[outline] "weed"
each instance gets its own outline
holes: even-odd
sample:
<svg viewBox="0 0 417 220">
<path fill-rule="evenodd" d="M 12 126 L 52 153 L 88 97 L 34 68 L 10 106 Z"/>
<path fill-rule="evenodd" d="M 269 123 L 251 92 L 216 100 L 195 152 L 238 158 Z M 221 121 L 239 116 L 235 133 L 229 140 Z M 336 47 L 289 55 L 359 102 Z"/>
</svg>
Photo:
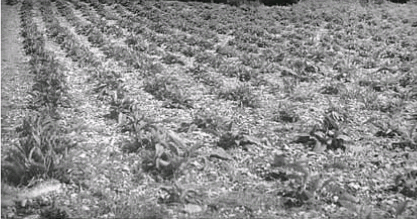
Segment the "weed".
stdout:
<svg viewBox="0 0 417 220">
<path fill-rule="evenodd" d="M 226 150 L 234 148 L 240 147 L 244 150 L 247 151 L 249 146 L 254 145 L 261 145 L 260 141 L 256 138 L 252 136 L 239 132 L 227 131 L 221 135 L 219 140 L 216 145 Z M 230 123 L 229 128 L 231 125 Z"/>
<path fill-rule="evenodd" d="M 178 82 L 174 77 L 158 76 L 153 78 L 148 78 L 145 82 L 144 90 L 155 96 L 158 99 L 163 101 L 168 100 L 167 106 L 192 108 L 192 104 L 190 99 L 187 96 L 183 89 L 179 85 L 174 82 Z"/>
<path fill-rule="evenodd" d="M 325 115 L 321 126 L 314 126 L 308 134 L 304 134 L 298 135 L 294 143 L 301 143 L 309 147 L 314 151 L 318 153 L 322 152 L 325 150 L 335 150 L 340 149 L 344 151 L 346 150 L 346 145 L 350 140 L 349 136 L 344 135 L 342 130 L 339 125 L 331 116 Z"/>
<path fill-rule="evenodd" d="M 109 104 L 110 104 L 110 111 L 109 118 L 113 119 L 117 119 L 120 124 L 122 122 L 121 118 L 122 118 L 124 114 L 127 114 L 131 112 L 135 101 L 121 93 L 118 93 L 116 91 L 113 95 L 111 100 Z"/>
<path fill-rule="evenodd" d="M 265 61 L 263 60 L 261 56 L 257 55 L 252 55 L 242 54 L 240 57 L 242 64 L 250 67 L 254 69 L 258 69 L 262 67 Z"/>
<path fill-rule="evenodd" d="M 215 58 L 215 55 L 211 54 L 213 53 L 205 52 L 201 52 L 197 54 L 196 53 L 195 60 L 195 61 L 201 64 L 205 64 L 214 62 Z"/>
<path fill-rule="evenodd" d="M 219 98 L 223 98 L 228 100 L 237 101 L 239 106 L 246 107 L 250 107 L 255 108 L 260 106 L 260 101 L 258 98 L 254 93 L 252 88 L 247 84 L 241 84 L 234 88 L 226 89 L 222 91 L 219 92 Z"/>
<path fill-rule="evenodd" d="M 123 93 L 127 92 L 121 79 L 121 74 L 114 71 L 96 70 L 93 74 L 89 81 L 97 81 L 95 88 L 93 88 L 93 92 L 98 94 L 98 99 L 103 100 L 104 100 L 105 97 L 113 95 L 113 91 L 116 91 L 117 94 L 119 94 L 119 98 Z"/>
<path fill-rule="evenodd" d="M 93 46 L 102 47 L 105 43 L 104 37 L 100 31 L 94 28 L 93 28 L 91 32 L 88 35 L 88 41 L 90 41 L 91 42 Z"/>
<path fill-rule="evenodd" d="M 158 130 L 151 122 L 138 112 L 134 110 L 128 114 L 127 118 L 127 122 L 122 125 L 122 132 L 128 132 L 133 139 L 133 141 L 126 142 L 122 145 L 122 149 L 126 152 L 130 153 L 132 152 L 136 152 L 141 149 L 152 149 L 155 145 L 158 140 L 157 140 L 155 136 Z"/>
<path fill-rule="evenodd" d="M 334 86 L 330 85 L 328 86 L 324 86 L 320 89 L 320 93 L 322 94 L 333 95 L 337 95 L 339 92 L 339 90 L 337 86 Z"/>
<path fill-rule="evenodd" d="M 220 80 L 213 74 L 207 71 L 207 68 L 206 68 L 201 65 L 198 65 L 194 67 L 191 67 L 187 70 L 199 81 L 200 81 L 209 86 L 216 87 L 220 86 L 221 84 Z"/>
<path fill-rule="evenodd" d="M 400 174 L 396 175 L 395 180 L 394 178 L 395 186 L 391 188 L 407 197 L 412 198 L 417 198 L 417 182 L 416 184 L 417 178 L 417 170 L 415 169 L 410 169 L 412 170 L 407 170 L 407 172 L 403 174 Z"/>
<path fill-rule="evenodd" d="M 237 52 L 233 49 L 235 48 L 225 45 L 227 46 L 219 46 L 216 48 L 216 52 L 221 55 L 228 57 L 233 57 L 237 56 Z"/>
<path fill-rule="evenodd" d="M 274 111 L 274 115 L 272 119 L 272 120 L 278 122 L 286 122 L 293 123 L 298 121 L 299 119 L 299 117 L 296 112 L 290 109 L 284 109 L 286 110 L 282 110 L 275 112 Z"/>
<path fill-rule="evenodd" d="M 69 106 L 68 98 L 66 101 L 64 98 L 67 94 L 68 87 L 66 86 L 65 76 L 62 72 L 61 66 L 54 60 L 45 60 L 40 61 L 43 62 L 39 64 L 40 69 L 34 69 L 33 72 L 35 76 L 34 80 L 35 82 L 32 87 L 32 92 L 28 93 L 31 95 L 30 108 L 34 109 L 38 109 L 44 106 L 50 106 L 53 108 L 60 106 Z"/>
<path fill-rule="evenodd" d="M 102 210 L 107 210 L 107 214 L 105 216 L 113 218 L 119 218 L 128 219 L 137 218 L 156 219 L 165 218 L 168 216 L 168 212 L 164 206 L 160 205 L 155 202 L 148 202 L 150 196 L 140 195 L 136 194 L 134 195 L 120 195 L 115 199 L 111 199 L 103 200 L 106 202 L 100 203 Z M 143 204 L 145 200 L 147 203 Z"/>
<path fill-rule="evenodd" d="M 194 116 L 193 120 L 193 124 L 195 124 L 198 128 L 205 129 L 211 129 L 217 131 L 231 131 L 231 122 L 227 123 L 222 117 L 218 116 L 206 111 L 200 111 Z"/>
<path fill-rule="evenodd" d="M 151 148 L 147 152 L 142 162 L 142 169 L 146 172 L 151 173 L 155 178 L 161 177 L 164 179 L 175 179 L 181 174 L 183 165 L 188 159 L 187 154 L 184 154 L 186 146 L 182 139 L 173 132 L 171 131 L 166 131 L 160 128 L 153 126 L 150 131 L 150 137 Z"/>
<path fill-rule="evenodd" d="M 173 65 L 171 64 L 176 64 L 185 65 L 185 63 L 180 59 L 181 58 L 177 56 L 172 54 L 168 54 L 162 58 L 162 62 L 166 64 Z"/>
<path fill-rule="evenodd" d="M 55 120 L 47 115 L 39 114 L 24 119 L 22 126 L 16 129 L 19 135 L 19 143 L 15 145 L 7 155 L 2 163 L 2 177 L 6 180 L 16 185 L 21 184 L 26 185 L 32 178 L 42 176 L 51 177 L 55 169 L 60 162 L 60 158 L 59 154 L 63 154 L 76 145 L 70 143 L 70 141 L 63 137 L 63 132 L 55 121 Z"/>
</svg>

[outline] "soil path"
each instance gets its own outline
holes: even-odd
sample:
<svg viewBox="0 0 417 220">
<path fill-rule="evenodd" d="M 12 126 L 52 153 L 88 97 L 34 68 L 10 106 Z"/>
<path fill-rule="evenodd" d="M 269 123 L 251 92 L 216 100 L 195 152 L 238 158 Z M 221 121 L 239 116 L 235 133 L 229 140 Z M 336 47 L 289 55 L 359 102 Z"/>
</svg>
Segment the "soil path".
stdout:
<svg viewBox="0 0 417 220">
<path fill-rule="evenodd" d="M 21 121 L 25 115 L 27 110 L 23 109 L 26 102 L 27 92 L 30 91 L 32 83 L 32 76 L 29 71 L 28 64 L 29 57 L 24 54 L 22 43 L 22 38 L 20 35 L 20 26 L 21 28 L 19 13 L 20 4 L 12 5 L 14 6 L 6 5 L 3 0 L 1 3 L 1 82 L 1 130 L 2 144 L 14 137 L 14 129 Z"/>
</svg>

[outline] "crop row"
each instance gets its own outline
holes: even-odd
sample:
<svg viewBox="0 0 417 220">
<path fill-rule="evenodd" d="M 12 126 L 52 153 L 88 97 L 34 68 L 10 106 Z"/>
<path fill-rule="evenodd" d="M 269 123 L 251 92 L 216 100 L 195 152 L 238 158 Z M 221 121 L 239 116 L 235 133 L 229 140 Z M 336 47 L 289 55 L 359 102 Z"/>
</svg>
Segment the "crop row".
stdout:
<svg viewBox="0 0 417 220">
<path fill-rule="evenodd" d="M 88 36 L 88 40 L 94 45 L 98 46 L 103 45 L 101 49 L 108 58 L 112 58 L 118 61 L 124 61 L 128 67 L 133 67 L 134 69 L 143 71 L 145 76 L 152 76 L 161 71 L 161 65 L 149 58 L 141 51 L 134 50 L 141 45 L 142 41 L 129 36 L 126 41 L 129 47 L 129 48 L 113 44 L 109 42 L 108 38 L 105 38 L 103 33 L 93 28 L 97 27 L 102 30 L 106 27 L 106 22 L 100 22 L 96 25 L 86 24 L 88 25 L 82 24 L 78 21 L 79 19 L 74 18 L 73 11 L 68 6 L 62 4 L 57 2 L 58 9 L 64 16 L 69 17 L 68 19 L 76 28 L 80 33 Z M 175 103 L 181 103 L 187 106 L 189 102 L 180 89 L 174 86 L 175 84 L 169 81 L 172 81 L 172 77 L 163 77 L 152 80 L 145 86 L 145 90 L 150 92 L 155 95 L 158 99 L 167 99 L 172 101 Z M 162 62 L 168 65 L 179 63 L 181 63 L 178 57 L 168 54 L 162 58 Z M 78 4 L 83 14 L 92 16 L 87 18 L 88 21 L 92 22 L 100 20 L 93 16 L 88 9 L 84 4 Z M 168 85 L 168 87 L 160 85 Z"/>
<path fill-rule="evenodd" d="M 179 64 L 184 65 L 181 56 L 175 55 L 179 53 L 187 57 L 195 58 L 197 65 L 187 71 L 193 72 L 206 68 L 202 66 L 207 64 L 216 71 L 228 77 L 236 77 L 242 81 L 249 81 L 251 78 L 256 79 L 254 83 L 259 84 L 262 79 L 257 80 L 257 75 L 261 73 L 273 73 L 280 70 L 277 64 L 284 60 L 285 56 L 283 52 L 279 53 L 270 49 L 264 50 L 260 56 L 250 54 L 248 55 L 237 50 L 232 46 L 218 46 L 214 48 L 212 43 L 208 41 L 202 40 L 203 38 L 193 36 L 188 36 L 184 34 L 162 35 L 165 32 L 158 32 L 157 28 L 155 32 L 149 31 L 149 28 L 155 29 L 154 22 L 149 20 L 145 17 L 141 17 L 133 14 L 140 10 L 130 9 L 127 11 L 120 5 L 116 5 L 115 8 L 119 16 L 115 16 L 112 12 L 103 10 L 103 5 L 98 3 L 92 4 L 96 6 L 96 11 L 106 19 L 116 19 L 118 25 L 130 32 L 125 41 L 132 49 L 154 54 L 158 45 L 173 53 L 167 53 L 161 60 L 167 64 Z M 207 78 L 206 85 L 213 85 L 213 81 L 206 75 L 197 77 L 202 78 Z M 238 57 L 241 62 L 232 61 L 228 61 L 233 57 Z M 215 53 L 207 51 L 215 48 Z M 152 42 L 147 44 L 144 39 Z M 140 7 L 136 4 L 134 7 Z M 214 82 L 214 85 L 219 84 Z"/>
<path fill-rule="evenodd" d="M 122 125 L 122 131 L 130 133 L 130 140 L 126 140 L 126 144 L 123 144 L 125 150 L 132 152 L 145 148 L 150 155 L 146 155 L 143 160 L 148 161 L 143 168 L 146 172 L 157 173 L 164 178 L 171 178 L 175 176 L 177 172 L 181 171 L 180 166 L 188 160 L 186 155 L 190 154 L 181 140 L 175 139 L 175 133 L 160 128 L 148 123 L 135 108 L 134 101 L 121 89 L 116 92 L 109 91 L 109 86 L 103 83 L 102 87 L 96 87 L 101 89 L 101 94 L 108 95 L 112 94 L 110 102 L 111 108 L 110 117 L 119 121 Z M 169 77 L 156 77 L 155 80 L 151 80 L 146 83 L 144 90 L 152 93 L 156 98 L 165 99 L 169 99 L 185 106 L 189 105 L 188 100 L 184 98 L 179 87 L 175 87 L 172 81 Z M 201 127 L 208 126 L 205 121 L 213 116 L 198 116 L 196 124 Z M 226 134 L 219 143 L 228 142 L 227 138 L 241 138 L 241 136 L 229 135 L 230 130 L 226 130 Z M 58 11 L 66 11 L 66 7 L 58 3 Z M 73 14 L 69 12 L 60 13 L 67 16 Z M 122 57 L 121 61 L 126 61 L 126 57 Z M 113 46 L 112 44 L 107 44 L 109 48 Z M 217 130 L 215 123 L 213 129 Z M 184 154 L 183 149 L 189 153 Z M 215 132 L 224 133 L 219 130 Z M 160 137 L 162 132 L 164 138 Z M 105 50 L 102 46 L 101 50 Z M 113 81 L 117 81 L 116 77 Z M 171 151 L 176 148 L 178 150 Z M 70 19 L 74 21 L 77 19 Z M 112 77 L 105 77 L 109 79 Z M 203 118 L 208 117 L 208 119 Z"/>
<path fill-rule="evenodd" d="M 67 108 L 71 106 L 66 79 L 62 66 L 54 57 L 53 53 L 45 49 L 45 39 L 42 33 L 38 29 L 36 24 L 33 20 L 33 2 L 29 0 L 25 0 L 22 4 L 21 9 L 21 19 L 22 27 L 23 45 L 25 52 L 30 58 L 29 64 L 31 68 L 31 72 L 34 76 L 32 90 L 29 92 L 30 98 L 26 108 L 33 110 L 24 119 L 22 125 L 16 128 L 19 140 L 15 147 L 10 150 L 2 162 L 2 176 L 8 182 L 15 185 L 26 185 L 31 181 L 37 178 L 46 178 L 51 177 L 60 178 L 60 164 L 64 157 L 65 152 L 76 145 L 69 139 L 65 137 L 66 131 L 60 122 L 59 108 Z"/>
<path fill-rule="evenodd" d="M 117 120 L 121 125 L 121 131 L 129 133 L 130 138 L 127 139 L 123 145 L 124 150 L 131 151 L 136 151 L 143 148 L 147 149 L 148 154 L 143 159 L 145 164 L 143 169 L 148 172 L 155 173 L 164 178 L 173 178 L 174 172 L 178 172 L 179 167 L 186 159 L 190 153 L 189 153 L 181 139 L 176 136 L 174 132 L 163 129 L 150 123 L 141 115 L 135 107 L 135 100 L 129 97 L 127 91 L 119 79 L 121 76 L 112 71 L 105 71 L 105 68 L 98 66 L 98 72 L 92 77 L 99 82 L 94 90 L 100 97 L 107 100 L 110 106 L 110 111 L 108 115 L 110 119 Z M 41 9 L 46 17 L 48 16 L 55 17 L 48 2 L 44 2 Z M 66 33 L 65 37 L 70 39 L 74 37 L 64 29 L 61 33 Z M 59 3 L 59 10 L 64 11 L 65 7 Z M 74 22 L 77 22 L 77 19 L 70 19 Z M 47 24 L 49 19 L 44 17 Z M 65 13 L 66 17 L 72 13 Z M 178 150 L 171 151 L 176 148 Z M 109 48 L 113 47 L 110 44 Z M 126 59 L 121 60 L 126 62 Z M 82 27 L 80 23 L 77 24 Z M 185 150 L 188 152 L 181 152 Z"/>
</svg>

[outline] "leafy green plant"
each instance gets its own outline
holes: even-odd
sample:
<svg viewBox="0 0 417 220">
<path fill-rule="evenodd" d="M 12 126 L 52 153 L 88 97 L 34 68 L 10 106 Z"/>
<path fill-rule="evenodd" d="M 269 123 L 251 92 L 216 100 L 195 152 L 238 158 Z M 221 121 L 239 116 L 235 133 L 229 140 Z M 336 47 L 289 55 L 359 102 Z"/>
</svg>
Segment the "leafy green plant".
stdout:
<svg viewBox="0 0 417 220">
<path fill-rule="evenodd" d="M 247 53 L 258 53 L 259 51 L 259 49 L 257 45 L 252 44 L 248 43 L 238 42 L 236 46 L 237 49 Z"/>
<path fill-rule="evenodd" d="M 221 55 L 225 56 L 229 58 L 229 57 L 233 57 L 237 56 L 237 52 L 235 51 L 233 47 L 225 45 L 226 46 L 219 46 L 216 48 L 216 52 Z"/>
<path fill-rule="evenodd" d="M 30 108 L 34 109 L 38 109 L 44 106 L 48 105 L 54 108 L 61 106 L 68 106 L 69 104 L 68 99 L 66 99 L 68 87 L 66 83 L 65 76 L 62 70 L 60 65 L 54 60 L 49 60 L 47 57 L 36 66 L 40 68 L 33 69 L 33 73 L 35 74 L 34 83 L 32 87 L 32 90 L 29 94 L 31 95 Z"/>
<path fill-rule="evenodd" d="M 271 172 L 279 173 L 281 175 L 280 179 L 283 183 L 284 187 L 280 194 L 285 198 L 284 205 L 288 207 L 298 207 L 307 203 L 313 204 L 319 201 L 327 200 L 332 203 L 338 203 L 347 208 L 354 206 L 359 201 L 347 191 L 343 185 L 337 182 L 336 178 L 325 176 L 321 174 L 313 174 L 309 169 L 308 160 L 292 159 L 284 153 L 280 154 L 276 153 L 272 162 L 271 163 Z"/>
<path fill-rule="evenodd" d="M 169 179 L 175 178 L 183 172 L 184 166 L 190 157 L 195 157 L 195 151 L 200 146 L 198 145 L 188 148 L 184 142 L 175 132 L 163 129 L 149 121 L 142 115 L 135 111 L 132 111 L 128 116 L 128 121 L 124 126 L 123 131 L 128 131 L 131 137 L 131 141 L 126 141 L 122 146 L 123 150 L 129 152 L 137 152 L 142 149 L 143 159 L 141 165 L 140 165 L 143 171 L 151 174 L 156 178 Z"/>
<path fill-rule="evenodd" d="M 155 139 L 153 135 L 157 132 L 157 128 L 142 115 L 135 111 L 127 115 L 127 121 L 122 126 L 122 132 L 129 132 L 129 133 L 133 140 L 131 141 L 126 141 L 122 146 L 123 151 L 130 153 L 135 152 L 141 149 L 150 149 L 156 144 Z"/>
<path fill-rule="evenodd" d="M 248 150 L 248 146 L 253 145 L 261 145 L 261 142 L 256 138 L 250 135 L 244 134 L 240 132 L 234 132 L 230 130 L 221 134 L 218 143 L 217 141 L 217 146 L 218 146 L 226 150 L 234 148 L 240 147 L 244 150 Z M 229 129 L 231 129 L 231 124 L 229 124 Z"/>
<path fill-rule="evenodd" d="M 194 189 L 189 187 L 181 186 L 179 183 L 175 182 L 172 185 L 166 186 L 161 187 L 161 190 L 167 194 L 165 197 L 160 197 L 159 200 L 163 203 L 169 204 L 176 203 L 182 204 L 193 203 L 197 203 L 196 199 L 200 194 L 197 189 Z"/>
<path fill-rule="evenodd" d="M 207 68 L 199 64 L 198 65 L 194 67 L 190 67 L 188 70 L 188 72 L 190 72 L 196 80 L 200 81 L 205 84 L 209 86 L 217 87 L 221 85 L 221 83 L 219 79 L 213 74 L 208 71 Z"/>
<path fill-rule="evenodd" d="M 379 120 L 375 117 L 373 117 L 368 120 L 364 123 L 370 123 L 379 129 L 380 130 L 375 133 L 375 136 L 380 137 L 386 137 L 390 138 L 399 137 L 401 138 L 401 141 L 392 143 L 392 146 L 395 148 L 399 147 L 400 148 L 410 147 L 412 149 L 416 148 L 417 144 L 415 143 L 417 142 L 415 133 L 417 125 L 417 123 L 411 126 L 407 129 L 402 126 L 400 126 L 400 122 L 397 120 L 388 120 L 390 121 Z"/>
<path fill-rule="evenodd" d="M 240 56 L 240 59 L 243 65 L 248 66 L 254 69 L 258 69 L 262 67 L 263 66 L 265 62 L 261 56 L 257 55 L 248 55 L 245 53 Z"/>
<path fill-rule="evenodd" d="M 337 86 L 329 85 L 328 86 L 324 86 L 320 89 L 320 93 L 322 94 L 333 95 L 337 95 L 339 92 L 339 90 Z"/>
<path fill-rule="evenodd" d="M 400 128 L 399 130 L 401 137 L 402 141 L 400 142 L 392 143 L 392 146 L 395 148 L 399 147 L 404 149 L 404 148 L 408 147 L 411 149 L 417 149 L 417 135 L 414 134 L 417 134 L 417 123 L 416 123 L 413 125 L 407 130 L 403 128 Z"/>
<path fill-rule="evenodd" d="M 274 49 L 276 50 L 270 49 L 263 50 L 260 56 L 262 58 L 266 61 L 268 62 L 279 63 L 283 61 L 285 57 L 285 53 L 281 52 L 282 51 L 278 48 Z M 275 51 L 278 50 L 278 52 Z"/>
<path fill-rule="evenodd" d="M 162 58 L 162 62 L 166 64 L 173 65 L 171 64 L 176 64 L 185 65 L 185 64 L 179 57 L 174 55 L 175 54 L 168 54 Z"/>
<path fill-rule="evenodd" d="M 180 50 L 181 53 L 187 57 L 192 57 L 196 55 L 199 51 L 197 48 L 190 46 L 184 46 L 186 47 L 182 47 Z"/>
<path fill-rule="evenodd" d="M 38 52 L 39 51 L 43 51 L 44 49 L 45 44 L 44 40 L 45 41 L 43 36 L 28 36 L 28 38 L 25 38 L 23 42 L 23 48 L 24 48 L 27 55 L 31 55 Z M 27 37 L 24 35 L 29 35 L 28 33 L 24 32 L 22 33 L 23 37 Z M 33 31 L 29 30 L 30 31 L 34 34 L 32 35 L 37 34 L 35 33 L 37 32 L 33 33 Z"/>
<path fill-rule="evenodd" d="M 228 77 L 237 77 L 240 81 L 245 82 L 251 80 L 251 78 L 255 77 L 256 76 L 255 72 L 251 70 L 243 65 L 231 65 L 227 63 L 223 63 L 219 68 L 220 68 L 220 70 L 223 74 L 224 75 Z"/>
<path fill-rule="evenodd" d="M 142 168 L 144 171 L 152 174 L 156 177 L 160 176 L 164 179 L 176 179 L 177 176 L 181 174 L 183 165 L 186 162 L 189 155 L 185 154 L 187 148 L 183 140 L 172 131 L 166 131 L 158 127 L 153 126 L 150 131 L 150 150 L 148 150 L 142 162 Z"/>
<path fill-rule="evenodd" d="M 175 78 L 166 76 L 159 76 L 155 77 L 146 79 L 144 87 L 144 90 L 155 96 L 156 98 L 161 100 L 168 101 L 165 106 L 170 107 L 183 108 L 181 107 L 192 108 L 191 100 L 187 96 L 187 95 L 181 87 L 176 83 L 177 81 Z"/>
<path fill-rule="evenodd" d="M 6 3 L 8 5 L 12 5 L 12 6 L 17 4 L 19 2 L 16 0 L 7 0 Z"/>
<path fill-rule="evenodd" d="M 222 131 L 231 131 L 232 122 L 228 122 L 221 117 L 210 112 L 206 111 L 202 110 L 204 111 L 200 111 L 194 116 L 192 124 L 193 123 L 199 128 L 204 129 L 208 129 L 221 132 Z"/>
<path fill-rule="evenodd" d="M 400 174 L 396 175 L 395 179 L 394 180 L 395 185 L 392 188 L 392 190 L 396 191 L 402 194 L 407 197 L 412 198 L 417 198 L 417 169 L 413 168 L 415 169 L 408 169 L 404 172 Z"/>
<path fill-rule="evenodd" d="M 237 101 L 239 106 L 246 107 L 250 107 L 254 108 L 259 107 L 260 103 L 260 101 L 256 95 L 254 93 L 252 88 L 247 84 L 241 84 L 237 86 L 238 87 L 227 89 L 223 89 L 223 91 L 220 91 L 218 96 L 221 98 L 227 99 L 228 100 Z"/>
<path fill-rule="evenodd" d="M 221 136 L 222 132 L 226 131 L 227 132 L 231 131 L 232 126 L 233 122 L 226 120 L 223 118 L 210 112 L 204 110 L 200 110 L 194 115 L 193 120 L 190 124 L 185 122 L 181 123 L 181 127 L 177 130 L 180 132 L 191 132 L 200 129 L 205 132 L 211 134 L 218 136 Z"/>
<path fill-rule="evenodd" d="M 284 109 L 286 110 L 282 110 L 275 112 L 273 117 L 272 120 L 278 122 L 286 122 L 293 123 L 298 121 L 299 120 L 299 116 L 293 110 L 289 109 Z"/>
<path fill-rule="evenodd" d="M 130 113 L 134 104 L 134 100 L 127 96 L 126 96 L 122 93 L 114 92 L 110 102 L 110 111 L 109 118 L 113 119 L 117 119 L 119 123 L 122 122 L 123 115 Z"/>
<path fill-rule="evenodd" d="M 160 219 L 167 218 L 169 214 L 165 207 L 159 204 L 155 203 L 148 203 L 141 205 L 137 206 L 147 198 L 144 196 L 137 196 L 132 199 L 130 195 L 129 198 L 124 197 L 119 199 L 118 201 L 112 201 L 114 203 L 111 209 L 114 214 L 114 218 L 121 219 L 143 218 L 144 219 Z M 124 204 L 127 200 L 129 204 Z"/>
<path fill-rule="evenodd" d="M 113 71 L 98 71 L 88 80 L 90 81 L 92 80 L 97 81 L 95 88 L 94 87 L 93 92 L 97 93 L 100 100 L 102 100 L 106 97 L 111 95 L 115 90 L 118 95 L 119 93 L 119 97 L 124 93 L 126 92 L 125 85 L 124 85 L 122 80 L 121 79 L 121 74 L 117 73 Z"/>
<path fill-rule="evenodd" d="M 19 143 L 7 153 L 2 162 L 2 177 L 6 180 L 16 185 L 22 184 L 25 185 L 33 178 L 42 176 L 51 177 L 59 162 L 60 164 L 61 156 L 71 148 L 75 146 L 71 141 L 63 137 L 63 132 L 55 120 L 49 116 L 40 113 L 36 115 L 25 118 L 22 125 L 16 129 L 19 135 Z"/>
<path fill-rule="evenodd" d="M 339 125 L 331 116 L 325 115 L 321 126 L 314 126 L 308 134 L 302 134 L 298 135 L 294 142 L 295 143 L 299 143 L 303 144 L 308 147 L 309 147 L 314 151 L 318 153 L 322 152 L 325 150 L 335 150 L 340 149 L 344 151 L 346 150 L 346 144 L 351 141 L 348 136 L 344 134 L 343 130 L 339 126 Z"/>
<path fill-rule="evenodd" d="M 197 54 L 196 54 L 195 58 L 196 62 L 201 63 L 199 64 L 203 64 L 212 63 L 214 61 L 216 56 L 209 52 L 203 51 L 201 52 Z"/>
<path fill-rule="evenodd" d="M 102 34 L 99 30 L 94 28 L 88 35 L 88 41 L 90 41 L 91 42 L 93 46 L 101 47 L 105 44 L 105 40 L 103 35 Z"/>
<path fill-rule="evenodd" d="M 153 60 L 149 60 L 149 62 L 145 64 L 144 73 L 145 77 L 149 77 L 154 76 L 158 74 L 161 74 L 165 69 L 163 65 L 161 63 L 152 61 Z"/>
</svg>

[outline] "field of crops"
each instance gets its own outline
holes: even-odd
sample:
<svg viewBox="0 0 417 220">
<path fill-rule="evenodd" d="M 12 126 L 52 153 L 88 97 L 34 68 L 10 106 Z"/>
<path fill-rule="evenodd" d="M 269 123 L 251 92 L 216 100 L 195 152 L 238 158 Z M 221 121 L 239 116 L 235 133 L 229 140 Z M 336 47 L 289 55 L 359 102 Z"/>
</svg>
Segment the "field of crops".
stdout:
<svg viewBox="0 0 417 220">
<path fill-rule="evenodd" d="M 417 4 L 412 1 L 406 4 L 367 1 L 307 0 L 287 7 L 254 5 L 235 6 L 195 2 L 106 0 L 23 0 L 2 2 L 2 218 L 237 218 L 417 218 Z"/>
</svg>

